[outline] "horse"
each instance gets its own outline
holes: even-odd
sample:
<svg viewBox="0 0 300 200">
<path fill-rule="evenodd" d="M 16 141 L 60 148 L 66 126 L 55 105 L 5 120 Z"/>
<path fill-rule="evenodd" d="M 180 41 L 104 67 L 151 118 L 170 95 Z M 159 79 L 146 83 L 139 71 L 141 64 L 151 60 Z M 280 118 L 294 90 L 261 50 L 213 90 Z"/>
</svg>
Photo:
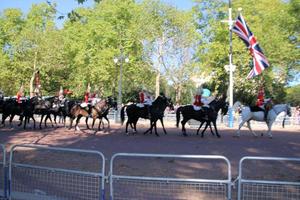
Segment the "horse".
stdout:
<svg viewBox="0 0 300 200">
<path fill-rule="evenodd" d="M 121 108 L 121 123 L 123 124 L 125 120 L 125 109 L 126 107 L 126 111 L 128 119 L 127 119 L 125 132 L 128 136 L 128 126 L 129 124 L 134 131 L 135 132 L 137 132 L 136 127 L 137 122 L 139 118 L 149 119 L 150 116 L 150 128 L 145 132 L 143 133 L 145 134 L 150 131 L 151 133 L 154 126 L 156 136 L 160 136 L 157 132 L 156 124 L 157 120 L 160 120 L 163 128 L 164 133 L 167 134 L 167 133 L 164 126 L 163 120 L 164 112 L 167 106 L 171 106 L 172 104 L 171 100 L 163 95 L 159 95 L 148 109 L 146 106 L 142 107 L 137 106 L 136 104 L 126 105 Z"/>
<path fill-rule="evenodd" d="M 40 121 L 39 128 L 42 129 L 42 127 L 41 125 L 43 121 L 45 115 L 46 115 L 46 119 L 50 117 L 50 120 L 53 128 L 53 125 L 52 120 L 50 114 L 50 110 L 52 107 L 53 103 L 57 97 L 55 96 L 53 96 L 43 99 L 37 96 L 31 98 L 33 106 L 33 113 L 36 114 L 41 115 L 41 119 Z M 45 121 L 45 127 L 47 127 L 46 122 L 46 120 Z"/>
<path fill-rule="evenodd" d="M 104 127 L 104 125 L 102 121 L 102 118 L 105 118 L 108 123 L 108 129 L 110 126 L 110 122 L 107 116 L 109 112 L 110 108 L 112 108 L 116 109 L 117 108 L 117 104 L 111 97 L 107 97 L 109 98 L 101 100 L 97 102 L 96 102 L 94 106 L 91 107 L 90 111 L 90 115 L 93 119 L 92 125 L 92 129 L 93 129 L 96 119 L 99 119 L 98 131 L 100 131 L 100 126 L 102 122 L 103 125 L 103 129 Z M 88 117 L 86 117 L 86 124 L 88 129 L 90 129 L 88 125 Z M 95 133 L 96 134 L 97 130 Z"/>
<path fill-rule="evenodd" d="M 23 112 L 23 108 L 25 104 L 25 101 L 22 101 L 19 105 L 19 102 L 18 104 L 15 98 L 8 98 L 10 99 L 3 100 L 2 105 L 2 120 L 1 124 L 4 128 L 5 124 L 5 121 L 7 117 L 10 117 L 9 121 L 10 125 L 11 127 L 12 125 L 12 121 L 15 115 L 19 115 L 21 117 Z M 22 121 L 21 120 L 20 123 L 18 125 L 19 127 L 22 123 Z"/>
<path fill-rule="evenodd" d="M 221 99 L 217 100 L 215 100 L 210 103 L 208 108 L 202 108 L 201 110 L 197 111 L 194 110 L 193 105 L 188 105 L 179 107 L 176 112 L 176 127 L 179 127 L 180 115 L 181 113 L 183 117 L 183 120 L 181 121 L 182 127 L 182 132 L 184 136 L 187 136 L 185 126 L 186 122 L 192 119 L 199 121 L 204 123 L 205 121 L 207 123 L 205 128 L 202 132 L 201 135 L 203 138 L 203 134 L 206 129 L 210 123 L 211 122 L 213 123 L 216 133 L 217 137 L 221 137 L 218 132 L 217 130 L 216 121 L 218 115 L 218 111 L 222 108 L 223 108 L 227 105 L 225 100 L 226 98 L 224 95 Z"/>
<path fill-rule="evenodd" d="M 291 109 L 289 104 L 276 104 L 269 110 L 266 121 L 264 115 L 264 111 L 258 111 L 252 112 L 250 107 L 248 106 L 243 106 L 241 112 L 242 117 L 242 121 L 239 125 L 239 127 L 235 136 L 238 137 L 240 136 L 240 130 L 246 121 L 247 125 L 252 134 L 256 137 L 257 137 L 256 133 L 252 130 L 250 123 L 251 120 L 266 122 L 268 129 L 267 133 L 270 139 L 271 137 L 272 139 L 272 135 L 271 131 L 272 125 L 276 119 L 277 115 L 281 113 L 281 112 L 285 112 L 290 118 L 291 114 Z M 241 102 L 237 102 L 233 105 L 233 109 L 236 111 L 239 106 L 240 108 Z"/>
<path fill-rule="evenodd" d="M 201 137 L 203 137 L 203 135 L 208 126 L 210 127 L 211 134 L 214 135 L 214 133 L 211 126 L 211 121 L 207 120 L 203 120 L 200 125 L 198 129 L 197 130 L 197 135 L 198 135 L 201 128 L 204 123 L 206 122 L 206 125 L 204 129 L 201 133 Z M 227 114 L 229 105 L 226 101 L 225 107 L 221 107 L 221 123 L 222 121 L 223 116 Z M 215 120 L 217 120 L 217 114 L 215 117 Z M 215 112 L 218 114 L 218 111 Z M 213 102 L 214 101 L 210 102 L 213 103 Z"/>
</svg>

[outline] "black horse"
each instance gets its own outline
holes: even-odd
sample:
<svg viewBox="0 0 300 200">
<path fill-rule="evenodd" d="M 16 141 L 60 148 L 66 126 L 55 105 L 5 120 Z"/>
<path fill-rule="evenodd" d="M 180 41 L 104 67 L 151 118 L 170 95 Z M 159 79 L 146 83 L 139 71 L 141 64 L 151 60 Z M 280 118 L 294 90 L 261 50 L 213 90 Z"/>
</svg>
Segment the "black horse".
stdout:
<svg viewBox="0 0 300 200">
<path fill-rule="evenodd" d="M 2 114 L 2 120 L 1 125 L 4 126 L 5 126 L 5 121 L 7 117 L 10 117 L 9 121 L 10 125 L 11 127 L 12 125 L 12 121 L 15 115 L 17 115 L 21 117 L 23 115 L 23 111 L 25 103 L 25 101 L 23 101 L 20 103 L 17 102 L 15 98 L 8 98 L 10 99 L 3 100 L 1 108 Z M 20 121 L 21 122 L 17 125 L 19 126 L 23 123 Z"/>
<path fill-rule="evenodd" d="M 127 106 L 123 106 L 121 110 L 121 120 L 122 124 L 124 123 L 125 119 L 125 107 L 126 109 L 127 116 L 128 118 L 126 124 L 126 133 L 128 136 L 128 125 L 130 125 L 132 129 L 136 132 L 137 132 L 136 127 L 137 122 L 139 118 L 149 119 L 150 116 L 150 128 L 143 134 L 145 134 L 150 131 L 151 133 L 154 126 L 155 130 L 155 134 L 158 136 L 156 125 L 157 120 L 160 120 L 163 128 L 164 133 L 167 134 L 163 122 L 164 112 L 167 106 L 171 106 L 172 104 L 171 100 L 168 98 L 164 96 L 166 95 L 160 94 L 162 95 L 158 96 L 149 108 L 145 106 L 143 107 L 139 107 L 135 104 L 132 104 Z"/>
<path fill-rule="evenodd" d="M 218 116 L 218 114 L 219 110 L 215 110 L 214 107 L 212 107 L 214 111 L 210 115 L 211 117 L 206 120 L 201 121 L 201 123 L 198 129 L 197 130 L 197 135 L 198 135 L 201 128 L 204 123 L 206 123 L 206 125 L 204 129 L 201 133 L 201 137 L 203 137 L 203 135 L 208 126 L 210 127 L 210 132 L 211 130 L 212 135 L 214 135 L 214 133 L 212 129 L 211 124 L 212 120 L 216 121 L 215 122 L 215 124 Z M 224 106 L 225 107 L 221 107 L 221 117 L 222 117 L 227 114 L 228 110 L 229 103 L 228 105 L 227 101 Z M 212 101 L 211 103 L 212 105 L 216 103 L 216 101 Z M 216 130 L 216 126 L 214 126 Z"/>
<path fill-rule="evenodd" d="M 218 111 L 222 108 L 226 107 L 226 105 L 227 105 L 225 101 L 226 97 L 224 96 L 218 100 L 213 101 L 209 104 L 209 108 L 204 108 L 198 111 L 195 111 L 192 105 L 190 105 L 182 106 L 177 109 L 176 116 L 176 126 L 179 127 L 180 115 L 181 112 L 183 119 L 181 122 L 182 126 L 182 132 L 184 136 L 187 136 L 185 126 L 186 122 L 192 119 L 199 121 L 203 123 L 206 122 L 206 126 L 201 135 L 203 138 L 203 134 L 206 129 L 211 122 L 213 123 L 216 133 L 217 137 L 221 137 L 220 136 L 217 130 L 216 121 L 218 115 Z"/>
</svg>

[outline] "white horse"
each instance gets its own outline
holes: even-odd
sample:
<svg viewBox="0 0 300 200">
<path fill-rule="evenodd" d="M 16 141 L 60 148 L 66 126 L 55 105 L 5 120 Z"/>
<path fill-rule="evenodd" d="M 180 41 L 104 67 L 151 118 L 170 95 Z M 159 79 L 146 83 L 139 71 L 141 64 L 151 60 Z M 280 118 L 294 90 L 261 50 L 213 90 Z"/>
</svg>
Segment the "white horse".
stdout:
<svg viewBox="0 0 300 200">
<path fill-rule="evenodd" d="M 242 115 L 242 122 L 241 122 L 237 131 L 236 136 L 239 137 L 240 135 L 240 130 L 246 121 L 249 129 L 254 136 L 257 136 L 255 132 L 254 133 L 252 129 L 250 123 L 251 120 L 260 121 L 265 121 L 268 127 L 268 132 L 267 132 L 270 138 L 272 138 L 271 128 L 273 123 L 276 119 L 277 115 L 281 113 L 281 112 L 285 112 L 285 117 L 287 114 L 290 118 L 291 116 L 291 109 L 289 104 L 280 104 L 274 105 L 272 109 L 270 109 L 267 116 L 267 120 L 264 119 L 264 112 L 262 111 L 251 112 L 250 107 L 246 106 L 242 106 L 242 104 L 241 103 L 237 101 L 233 106 L 233 108 L 236 112 L 238 109 L 242 107 L 241 113 Z"/>
</svg>

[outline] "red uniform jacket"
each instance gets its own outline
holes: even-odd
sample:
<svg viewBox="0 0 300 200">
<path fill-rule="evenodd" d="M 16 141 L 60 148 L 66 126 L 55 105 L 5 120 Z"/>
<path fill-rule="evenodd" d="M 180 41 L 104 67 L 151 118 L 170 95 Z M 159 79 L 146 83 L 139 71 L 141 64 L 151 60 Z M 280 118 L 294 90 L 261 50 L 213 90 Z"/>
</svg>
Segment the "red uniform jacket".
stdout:
<svg viewBox="0 0 300 200">
<path fill-rule="evenodd" d="M 90 93 L 86 92 L 84 98 L 84 102 L 87 103 L 88 103 L 89 98 L 89 94 Z"/>
<path fill-rule="evenodd" d="M 193 105 L 198 106 L 202 106 L 203 104 L 201 101 L 201 95 L 195 95 L 194 99 L 195 98 L 194 104 L 193 102 Z"/>
<path fill-rule="evenodd" d="M 144 103 L 145 97 L 145 96 L 144 92 L 140 92 L 139 95 L 139 99 L 140 103 Z"/>
<path fill-rule="evenodd" d="M 17 103 L 19 103 L 20 105 L 21 101 L 21 95 L 19 91 L 17 94 Z"/>
<path fill-rule="evenodd" d="M 256 106 L 260 106 L 264 105 L 264 92 L 263 88 L 261 88 L 258 93 L 256 104 Z"/>
</svg>

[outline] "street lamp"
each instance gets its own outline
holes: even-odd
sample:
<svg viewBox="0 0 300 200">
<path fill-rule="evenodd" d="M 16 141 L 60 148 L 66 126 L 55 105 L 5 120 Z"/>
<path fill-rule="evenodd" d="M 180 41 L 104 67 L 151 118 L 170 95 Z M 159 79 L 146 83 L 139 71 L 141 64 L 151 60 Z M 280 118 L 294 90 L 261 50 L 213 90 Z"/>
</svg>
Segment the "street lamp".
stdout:
<svg viewBox="0 0 300 200">
<path fill-rule="evenodd" d="M 123 62 L 127 63 L 129 62 L 129 58 L 124 55 L 122 51 L 121 50 L 121 54 L 113 59 L 114 63 L 117 65 L 119 62 L 120 64 L 120 74 L 118 86 L 118 97 L 117 104 L 118 104 L 117 108 L 117 112 L 115 118 L 115 122 L 119 122 L 120 116 L 120 112 L 122 105 L 122 83 L 123 67 Z"/>
<path fill-rule="evenodd" d="M 233 86 L 234 88 L 233 72 L 235 71 L 236 67 L 233 63 L 232 54 L 232 30 L 235 20 L 232 19 L 232 4 L 231 0 L 228 0 L 228 20 L 223 20 L 220 22 L 224 22 L 228 24 L 229 28 L 229 65 L 225 65 L 224 67 L 225 69 L 229 74 L 229 108 L 228 112 L 229 114 L 229 118 L 228 122 L 230 123 L 228 125 L 231 129 L 233 126 L 233 120 L 234 122 L 233 115 Z M 239 12 L 243 9 L 239 8 L 238 10 Z"/>
</svg>

